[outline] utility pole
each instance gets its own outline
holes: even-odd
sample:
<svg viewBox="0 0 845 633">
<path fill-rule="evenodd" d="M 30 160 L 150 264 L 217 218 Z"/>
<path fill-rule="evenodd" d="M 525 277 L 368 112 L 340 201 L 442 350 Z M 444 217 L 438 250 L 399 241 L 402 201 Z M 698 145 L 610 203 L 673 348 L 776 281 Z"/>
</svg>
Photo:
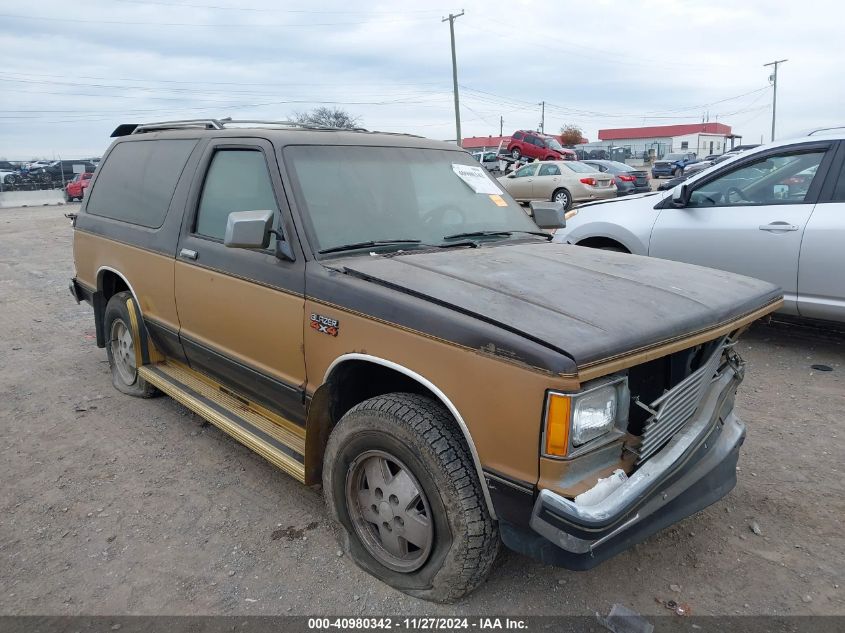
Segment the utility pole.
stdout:
<svg viewBox="0 0 845 633">
<path fill-rule="evenodd" d="M 454 23 L 455 19 L 464 15 L 463 8 L 460 14 L 449 14 L 448 18 L 443 18 L 441 22 L 449 21 L 451 41 L 452 69 L 453 69 L 453 88 L 456 128 L 457 142 L 458 146 L 462 146 L 462 138 L 460 117 L 459 98 L 455 42 Z"/>
<path fill-rule="evenodd" d="M 540 103 L 541 107 L 541 112 L 540 131 L 542 133 L 544 133 L 544 122 L 545 100 Z"/>
<path fill-rule="evenodd" d="M 500 116 L 500 135 L 498 136 L 502 137 L 503 133 L 503 116 Z"/>
<path fill-rule="evenodd" d="M 788 59 L 781 59 L 783 60 L 778 60 L 765 64 L 764 67 L 773 66 L 774 68 L 773 74 L 770 76 L 773 86 L 772 118 L 771 141 L 774 141 L 775 137 L 776 121 L 776 110 L 777 88 L 777 82 L 778 68 L 779 64 L 785 63 Z"/>
</svg>

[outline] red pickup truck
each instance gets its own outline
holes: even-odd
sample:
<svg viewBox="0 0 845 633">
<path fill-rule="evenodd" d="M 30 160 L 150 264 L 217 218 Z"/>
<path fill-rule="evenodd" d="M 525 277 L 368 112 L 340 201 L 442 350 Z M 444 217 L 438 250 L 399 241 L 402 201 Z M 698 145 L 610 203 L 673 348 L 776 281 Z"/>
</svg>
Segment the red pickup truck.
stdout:
<svg viewBox="0 0 845 633">
<path fill-rule="evenodd" d="M 67 183 L 65 189 L 65 198 L 67 202 L 71 202 L 75 200 L 82 200 L 84 193 L 84 191 L 88 186 L 93 175 L 93 172 L 85 172 L 76 175 L 73 180 Z"/>
</svg>

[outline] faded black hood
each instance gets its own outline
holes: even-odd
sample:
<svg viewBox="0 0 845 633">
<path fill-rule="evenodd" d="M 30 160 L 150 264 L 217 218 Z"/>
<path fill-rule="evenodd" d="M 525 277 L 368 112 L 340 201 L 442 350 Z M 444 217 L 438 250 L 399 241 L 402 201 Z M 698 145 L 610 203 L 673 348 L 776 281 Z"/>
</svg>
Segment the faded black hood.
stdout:
<svg viewBox="0 0 845 633">
<path fill-rule="evenodd" d="M 357 257 L 338 262 L 348 274 L 423 297 L 515 332 L 571 357 L 579 366 L 686 335 L 745 315 L 780 298 L 780 289 L 770 283 L 735 274 L 671 261 L 555 243 L 524 243 L 469 249 L 458 249 L 378 257 Z"/>
</svg>

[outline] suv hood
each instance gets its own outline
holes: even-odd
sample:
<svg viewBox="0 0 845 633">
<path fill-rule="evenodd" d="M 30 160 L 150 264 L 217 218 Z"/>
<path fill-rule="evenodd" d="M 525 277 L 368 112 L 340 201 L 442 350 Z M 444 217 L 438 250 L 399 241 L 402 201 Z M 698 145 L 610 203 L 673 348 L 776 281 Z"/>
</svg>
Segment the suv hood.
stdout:
<svg viewBox="0 0 845 633">
<path fill-rule="evenodd" d="M 512 244 L 380 257 L 355 257 L 336 263 L 348 274 L 458 310 L 538 342 L 573 359 L 580 366 L 695 333 L 745 315 L 780 299 L 781 289 L 767 282 L 689 264 L 549 242 Z"/>
</svg>

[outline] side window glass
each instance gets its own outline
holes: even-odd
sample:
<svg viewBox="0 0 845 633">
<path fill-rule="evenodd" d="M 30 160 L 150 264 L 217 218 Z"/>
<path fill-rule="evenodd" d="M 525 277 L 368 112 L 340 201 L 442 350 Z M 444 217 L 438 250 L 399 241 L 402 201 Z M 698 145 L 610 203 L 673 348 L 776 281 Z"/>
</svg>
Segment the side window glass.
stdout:
<svg viewBox="0 0 845 633">
<path fill-rule="evenodd" d="M 535 137 L 533 139 L 532 137 L 532 142 L 535 146 L 543 148 L 545 147 L 545 144 L 542 138 Z"/>
<path fill-rule="evenodd" d="M 549 164 L 543 164 L 540 168 L 538 176 L 553 176 L 560 175 L 560 171 L 557 165 Z"/>
<path fill-rule="evenodd" d="M 527 165 L 519 169 L 514 175 L 518 178 L 523 177 L 530 176 L 534 175 L 534 172 L 537 166 L 533 165 Z"/>
<path fill-rule="evenodd" d="M 219 150 L 214 155 L 207 172 L 197 213 L 195 233 L 212 239 L 223 240 L 229 214 L 236 211 L 273 210 L 277 223 L 278 219 L 278 210 L 266 162 L 263 153 L 257 150 Z"/>
<path fill-rule="evenodd" d="M 517 132 L 512 136 L 513 140 L 522 140 L 523 138 L 523 134 L 519 132 Z"/>
<path fill-rule="evenodd" d="M 712 181 L 701 185 L 692 192 L 688 206 L 693 207 L 758 205 L 763 204 L 795 204 L 803 202 L 815 176 L 819 165 L 824 155 L 824 151 L 788 154 L 767 157 L 735 169 Z"/>
</svg>

